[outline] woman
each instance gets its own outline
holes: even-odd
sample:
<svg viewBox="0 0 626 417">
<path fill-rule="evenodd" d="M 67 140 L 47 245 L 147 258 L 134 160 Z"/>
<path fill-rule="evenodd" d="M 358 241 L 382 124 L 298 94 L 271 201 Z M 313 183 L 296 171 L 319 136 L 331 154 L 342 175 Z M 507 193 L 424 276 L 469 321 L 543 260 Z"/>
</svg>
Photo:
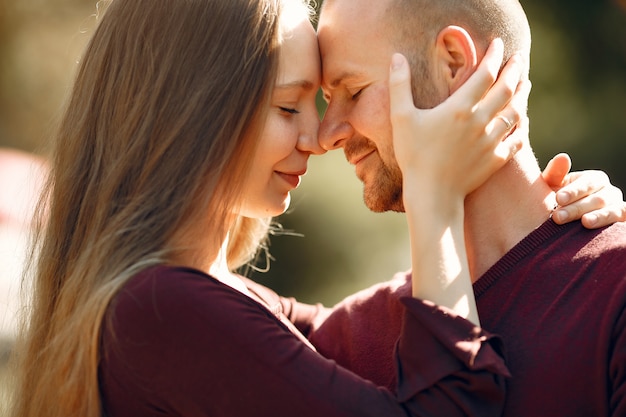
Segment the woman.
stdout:
<svg viewBox="0 0 626 417">
<path fill-rule="evenodd" d="M 455 302 L 447 309 L 419 299 L 406 300 L 405 326 L 397 354 L 401 384 L 397 395 L 362 379 L 318 354 L 304 335 L 315 320 L 323 320 L 323 310 L 282 298 L 230 271 L 250 260 L 266 238 L 271 218 L 289 207 L 289 192 L 298 185 L 310 155 L 323 153 L 316 140 L 318 121 L 314 98 L 320 83 L 318 47 L 306 7 L 297 0 L 114 0 L 103 16 L 84 55 L 59 130 L 45 202 L 46 223 L 38 239 L 32 309 L 20 354 L 20 372 L 13 416 L 137 416 L 160 415 L 193 416 L 327 416 L 496 414 L 503 399 L 504 363 L 497 350 L 498 341 L 464 318 L 454 316 Z M 489 162 L 493 171 L 505 161 L 492 152 L 496 145 L 514 149 L 517 144 L 498 145 L 506 133 L 502 123 L 488 134 L 471 117 L 466 124 L 486 146 L 486 151 L 465 151 L 464 164 Z M 458 280 L 461 295 L 469 297 L 456 311 L 467 317 L 476 317 L 465 267 Z M 458 201 L 484 178 L 467 177 L 466 187 L 439 194 L 437 201 Z M 418 207 L 452 228 L 458 239 L 459 212 L 444 216 L 428 207 Z M 437 232 L 417 222 L 410 233 L 421 232 L 418 242 L 432 242 Z M 494 109 L 504 107 L 511 97 L 506 94 L 486 95 Z M 418 263 L 415 273 L 433 274 L 431 281 L 447 279 L 450 271 L 421 270 Z M 448 305 L 451 297 L 443 290 L 435 290 L 430 301 Z M 455 240 L 450 255 L 464 264 L 464 247 Z M 483 64 L 475 77 L 488 78 L 493 69 Z M 514 120 L 518 114 L 508 105 L 501 113 Z M 497 47 L 485 61 L 499 65 Z M 446 336 L 433 337 L 432 330 L 442 328 Z"/>
</svg>

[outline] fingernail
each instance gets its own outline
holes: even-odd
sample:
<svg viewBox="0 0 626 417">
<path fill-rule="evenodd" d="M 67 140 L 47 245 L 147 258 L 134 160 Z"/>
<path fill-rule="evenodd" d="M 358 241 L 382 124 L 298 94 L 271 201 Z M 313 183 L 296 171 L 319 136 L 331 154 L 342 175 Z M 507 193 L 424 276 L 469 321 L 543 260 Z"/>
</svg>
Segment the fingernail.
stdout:
<svg viewBox="0 0 626 417">
<path fill-rule="evenodd" d="M 565 210 L 558 210 L 554 212 L 552 216 L 554 220 L 558 223 L 562 223 L 565 222 L 568 217 L 567 211 Z"/>
<path fill-rule="evenodd" d="M 571 198 L 571 194 L 567 191 L 558 191 L 556 195 L 556 199 L 559 204 L 563 206 L 569 204 Z"/>
<path fill-rule="evenodd" d="M 598 221 L 598 219 L 597 215 L 593 214 L 586 214 L 585 217 L 587 224 L 592 227 L 595 226 Z"/>
<path fill-rule="evenodd" d="M 396 70 L 400 68 L 403 64 L 404 60 L 402 55 L 397 53 L 394 53 L 392 57 L 391 65 L 391 69 L 394 70 Z"/>
</svg>

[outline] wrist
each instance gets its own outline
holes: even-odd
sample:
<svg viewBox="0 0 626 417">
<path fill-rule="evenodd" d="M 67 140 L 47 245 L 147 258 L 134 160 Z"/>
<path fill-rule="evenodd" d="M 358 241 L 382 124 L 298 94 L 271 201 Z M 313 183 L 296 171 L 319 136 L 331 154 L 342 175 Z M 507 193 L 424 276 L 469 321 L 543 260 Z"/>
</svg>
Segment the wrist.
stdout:
<svg viewBox="0 0 626 417">
<path fill-rule="evenodd" d="M 403 204 L 408 215 L 411 212 L 423 215 L 432 215 L 443 220 L 447 220 L 453 217 L 457 217 L 463 213 L 465 196 L 453 187 L 432 181 L 423 181 L 414 179 L 403 181 Z"/>
</svg>

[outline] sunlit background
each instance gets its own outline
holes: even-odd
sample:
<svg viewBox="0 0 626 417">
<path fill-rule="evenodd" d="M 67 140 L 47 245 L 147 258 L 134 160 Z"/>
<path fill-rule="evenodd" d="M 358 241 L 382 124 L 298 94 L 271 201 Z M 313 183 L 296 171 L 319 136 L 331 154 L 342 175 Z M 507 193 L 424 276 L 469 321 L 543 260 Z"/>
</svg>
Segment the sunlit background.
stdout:
<svg viewBox="0 0 626 417">
<path fill-rule="evenodd" d="M 574 169 L 601 169 L 607 172 L 614 184 L 626 190 L 626 35 L 626 0 L 521 0 L 530 20 L 533 37 L 531 76 L 533 87 L 530 100 L 531 140 L 542 167 L 555 154 L 565 151 L 572 156 Z M 271 251 L 276 259 L 268 273 L 255 273 L 253 277 L 288 294 L 292 294 L 303 300 L 333 303 L 355 290 L 390 277 L 396 271 L 409 268 L 408 242 L 403 215 L 396 214 L 372 214 L 362 204 L 361 186 L 341 152 L 336 151 L 313 159 L 302 187 L 293 193 L 293 208 L 279 219 L 286 228 L 303 234 L 304 238 L 288 236 L 273 238 Z"/>
<path fill-rule="evenodd" d="M 606 171 L 615 184 L 626 190 L 626 169 L 623 160 L 626 155 L 626 0 L 523 0 L 533 31 L 532 73 L 533 91 L 530 103 L 531 137 L 542 167 L 556 153 L 566 150 L 572 157 L 575 169 L 597 168 Z M 253 272 L 254 278 L 276 289 L 284 295 L 295 296 L 303 301 L 332 304 L 355 290 L 388 278 L 395 272 L 409 267 L 404 218 L 397 214 L 372 214 L 362 205 L 361 186 L 340 152 L 333 152 L 312 159 L 309 170 L 300 189 L 293 193 L 291 210 L 279 219 L 285 229 L 304 236 L 285 235 L 273 237 L 270 249 L 273 259 L 269 273 Z M 17 149 L 40 154 L 44 152 L 46 137 L 70 84 L 80 52 L 95 24 L 96 2 L 92 0 L 0 0 L 0 147 Z M 16 280 L 19 258 L 15 251 L 23 243 L 5 233 L 0 248 L 0 273 L 4 281 Z M 0 323 L 0 329 L 7 327 L 7 323 Z"/>
</svg>

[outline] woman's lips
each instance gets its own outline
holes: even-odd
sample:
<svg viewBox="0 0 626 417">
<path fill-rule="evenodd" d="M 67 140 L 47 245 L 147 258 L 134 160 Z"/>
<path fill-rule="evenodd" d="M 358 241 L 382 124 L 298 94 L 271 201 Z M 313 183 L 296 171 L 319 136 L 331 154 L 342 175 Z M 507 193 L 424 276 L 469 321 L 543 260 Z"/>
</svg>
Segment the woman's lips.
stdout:
<svg viewBox="0 0 626 417">
<path fill-rule="evenodd" d="M 279 171 L 275 172 L 290 185 L 294 189 L 298 187 L 300 183 L 301 179 L 301 175 L 304 175 L 304 172 L 293 173 L 277 172 Z"/>
</svg>

